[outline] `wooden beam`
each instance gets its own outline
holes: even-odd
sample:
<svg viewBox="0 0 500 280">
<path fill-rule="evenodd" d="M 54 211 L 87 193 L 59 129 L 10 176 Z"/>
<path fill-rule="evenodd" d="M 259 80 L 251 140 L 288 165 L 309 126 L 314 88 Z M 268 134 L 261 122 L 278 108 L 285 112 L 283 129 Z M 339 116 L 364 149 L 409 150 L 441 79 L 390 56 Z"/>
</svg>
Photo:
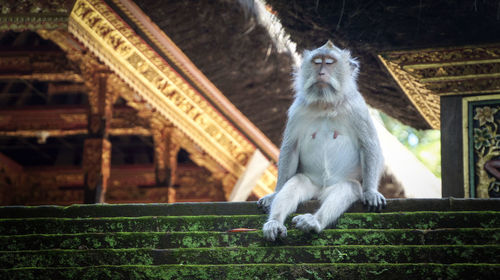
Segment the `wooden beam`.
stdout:
<svg viewBox="0 0 500 280">
<path fill-rule="evenodd" d="M 41 131 L 48 131 L 52 137 L 58 137 L 79 134 L 86 134 L 87 122 L 87 109 L 83 106 L 39 106 L 41 107 L 30 108 L 8 109 L 0 110 L 0 135 L 16 136 L 23 137 L 32 137 Z M 114 115 L 111 120 L 109 133 L 113 135 L 123 135 L 134 134 L 148 136 L 150 135 L 149 126 L 147 122 L 139 117 L 133 108 L 121 106 L 115 106 L 113 109 Z"/>
<path fill-rule="evenodd" d="M 180 149 L 180 145 L 173 137 L 175 128 L 170 124 L 168 124 L 160 118 L 153 118 L 151 121 L 152 134 L 154 142 L 154 155 L 155 171 L 156 185 L 160 187 L 164 186 L 167 187 L 166 192 L 167 192 L 168 202 L 175 202 L 175 191 L 174 187 L 177 177 L 177 156 Z"/>
<path fill-rule="evenodd" d="M 107 84 L 109 73 L 101 72 L 90 72 L 85 76 L 87 85 L 90 89 L 89 95 L 88 126 L 88 137 L 84 142 L 83 162 L 84 170 L 84 182 L 85 186 L 84 193 L 84 203 L 104 203 L 110 175 L 111 157 L 111 142 L 108 140 L 109 136 L 109 131 L 112 115 L 112 109 L 113 99 L 112 95 L 108 90 Z M 85 69 L 91 71 L 93 69 Z"/>
<path fill-rule="evenodd" d="M 111 148 L 111 144 L 107 139 L 101 138 L 87 138 L 84 143 L 83 161 L 84 177 L 84 203 L 103 203 L 105 200 L 105 196 L 108 185 L 110 174 Z"/>
</svg>

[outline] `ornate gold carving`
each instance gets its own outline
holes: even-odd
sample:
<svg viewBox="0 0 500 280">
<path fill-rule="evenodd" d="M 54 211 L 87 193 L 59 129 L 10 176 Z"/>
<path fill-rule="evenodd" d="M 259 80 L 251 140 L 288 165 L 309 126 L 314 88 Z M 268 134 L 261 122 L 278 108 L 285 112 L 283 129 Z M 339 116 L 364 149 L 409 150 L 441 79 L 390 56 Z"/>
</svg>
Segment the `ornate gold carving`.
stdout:
<svg viewBox="0 0 500 280">
<path fill-rule="evenodd" d="M 167 57 L 170 63 L 174 65 L 200 90 L 199 95 L 195 95 L 194 98 L 199 98 L 202 96 L 209 99 L 211 103 L 215 105 L 217 109 L 222 111 L 230 120 L 238 125 L 240 130 L 252 140 L 263 153 L 270 157 L 271 161 L 276 162 L 278 158 L 279 150 L 264 134 L 247 119 L 231 103 L 203 74 L 182 52 L 170 39 L 167 35 L 154 24 L 151 23 L 149 18 L 130 0 L 113 0 L 114 4 L 127 16 L 129 20 L 133 21 L 142 32 L 151 41 L 155 48 L 160 50 L 160 53 Z M 160 63 L 158 67 L 163 67 Z"/>
<path fill-rule="evenodd" d="M 67 0 L 26 0 L 22 1 L 14 0 L 2 0 L 2 9 L 0 10 L 0 14 L 4 15 L 12 13 L 19 14 L 43 14 L 48 13 L 69 14 L 72 6 L 71 5 L 73 1 Z"/>
<path fill-rule="evenodd" d="M 150 48 L 127 26 L 117 16 L 103 1 L 95 0 L 78 0 L 72 13 L 69 24 L 69 31 L 95 54 L 102 62 L 108 66 L 126 83 L 132 88 L 135 93 L 125 93 L 128 104 L 138 110 L 141 117 L 152 117 L 147 111 L 159 113 L 170 121 L 186 135 L 194 141 L 226 170 L 237 176 L 241 173 L 248 158 L 255 148 L 249 141 L 242 137 L 234 127 L 225 119 L 188 84 L 156 53 Z"/>
<path fill-rule="evenodd" d="M 138 36 L 130 36 L 130 37 L 112 40 L 120 42 L 120 46 L 125 46 L 121 49 L 117 49 L 116 46 L 112 46 L 126 61 L 139 75 L 155 91 L 167 97 L 179 112 L 184 114 L 207 132 L 222 146 L 231 153 L 243 153 L 238 148 L 237 142 L 225 132 L 221 128 L 229 129 L 229 125 L 215 112 L 207 110 L 209 105 L 198 97 L 196 104 L 190 97 L 197 94 L 193 90 L 178 77 L 175 72 L 168 68 L 158 55 L 143 46 L 140 41 L 136 41 L 137 48 L 132 47 L 128 41 L 132 39 L 136 40 Z M 91 6 L 84 3 L 84 1 L 79 1 L 76 5 L 73 14 L 82 17 L 81 21 L 86 24 L 92 30 L 96 30 L 95 35 L 102 35 L 100 30 L 104 28 L 106 22 L 101 18 L 95 18 L 100 15 L 93 10 Z M 101 5 L 96 1 L 88 1 L 97 9 L 102 9 L 98 12 L 106 14 L 108 12 L 107 7 Z M 108 32 L 105 36 L 118 35 L 112 32 Z M 163 72 L 155 65 L 162 64 Z M 100 26 L 96 28 L 94 22 L 99 22 Z M 149 102 L 154 106 L 159 106 L 154 102 Z M 211 118 L 206 118 L 207 114 L 212 114 Z M 110 41 L 103 38 L 109 45 Z M 239 156 L 244 160 L 245 156 Z"/>
<path fill-rule="evenodd" d="M 499 77 L 489 78 L 485 78 L 477 77 L 474 79 L 465 79 L 453 81 L 447 81 L 435 83 L 428 83 L 427 88 L 436 94 L 443 95 L 454 95 L 458 94 L 463 95 L 468 94 L 491 93 L 495 93 L 500 92 L 500 75 Z"/>
<path fill-rule="evenodd" d="M 417 78 L 422 80 L 424 82 L 430 82 L 446 80 L 455 80 L 469 78 L 482 78 L 492 76 L 496 77 L 500 71 L 500 62 L 482 61 L 478 61 L 474 64 L 448 64 L 437 65 L 434 67 L 420 68 L 424 66 L 403 66 L 403 69 Z"/>
<path fill-rule="evenodd" d="M 101 0 L 85 1 L 81 0 L 76 2 L 69 23 L 69 31 L 115 73 L 108 78 L 108 84 L 111 92 L 117 92 L 126 100 L 127 104 L 138 111 L 138 116 L 142 118 L 150 118 L 157 113 L 172 122 L 182 135 L 181 145 L 191 147 L 190 152 L 194 161 L 214 172 L 224 171 L 238 176 L 244 169 L 245 163 L 256 148 L 246 139 L 196 91 L 185 81 L 156 53 L 148 46 Z M 66 52 L 69 59 L 80 64 L 97 61 L 88 52 L 85 56 L 78 48 L 78 44 L 71 43 L 71 37 L 61 31 L 39 30 L 39 34 L 54 41 Z M 271 189 L 275 185 L 266 185 L 276 180 L 266 180 L 264 189 Z M 85 69 L 95 69 L 91 67 L 82 67 L 82 75 L 86 76 Z M 260 189 L 264 185 L 263 181 L 259 181 Z M 270 173 L 265 178 L 276 176 Z"/>
<path fill-rule="evenodd" d="M 431 127 L 435 129 L 438 129 L 440 125 L 440 103 L 439 96 L 435 95 L 414 77 L 406 72 L 397 64 L 391 61 L 386 60 L 380 55 L 379 58 L 389 71 L 398 84 Z"/>
<path fill-rule="evenodd" d="M 417 65 L 431 65 L 438 66 L 444 63 L 448 64 L 466 64 L 470 61 L 481 61 L 486 62 L 486 61 L 500 58 L 500 46 L 496 45 L 492 45 L 488 46 L 478 46 L 460 47 L 436 49 L 427 49 L 412 51 L 403 51 L 386 53 L 383 55 L 384 59 L 389 60 L 399 65 L 405 66 L 408 65 L 414 65 L 417 67 L 423 67 Z"/>
<path fill-rule="evenodd" d="M 448 95 L 462 95 L 500 92 L 500 46 L 495 45 L 487 46 L 474 46 L 437 49 L 429 49 L 409 51 L 390 52 L 379 55 L 380 59 L 408 97 L 427 121 L 434 128 L 439 128 L 439 96 Z"/>
<path fill-rule="evenodd" d="M 68 15 L 71 9 L 72 0 L 44 0 L 40 1 L 36 0 L 19 1 L 11 0 L 5 0 L 1 2 L 0 17 L 0 31 L 12 30 L 19 31 L 23 31 L 27 29 L 33 30 L 42 29 L 63 29 L 67 28 Z"/>
</svg>

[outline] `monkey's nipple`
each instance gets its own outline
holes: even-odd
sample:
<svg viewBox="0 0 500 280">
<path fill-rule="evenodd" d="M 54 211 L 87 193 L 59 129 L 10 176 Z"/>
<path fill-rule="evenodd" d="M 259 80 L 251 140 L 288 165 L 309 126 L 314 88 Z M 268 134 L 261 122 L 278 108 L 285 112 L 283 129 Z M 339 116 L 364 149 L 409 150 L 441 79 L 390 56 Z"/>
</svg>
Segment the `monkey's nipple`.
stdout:
<svg viewBox="0 0 500 280">
<path fill-rule="evenodd" d="M 336 139 L 338 136 L 339 135 L 338 131 L 334 130 L 333 139 Z"/>
</svg>

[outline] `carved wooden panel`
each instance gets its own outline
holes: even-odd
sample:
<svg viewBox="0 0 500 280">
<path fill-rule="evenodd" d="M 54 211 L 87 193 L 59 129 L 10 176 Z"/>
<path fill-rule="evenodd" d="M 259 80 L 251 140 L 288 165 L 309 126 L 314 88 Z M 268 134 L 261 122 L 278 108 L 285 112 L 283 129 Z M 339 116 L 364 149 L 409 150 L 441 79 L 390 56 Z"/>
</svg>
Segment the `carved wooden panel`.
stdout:
<svg viewBox="0 0 500 280">
<path fill-rule="evenodd" d="M 500 95 L 487 95 L 483 96 L 468 97 L 463 99 L 463 124 L 464 154 L 464 191 L 466 197 L 477 198 L 500 197 L 500 99 Z"/>
</svg>

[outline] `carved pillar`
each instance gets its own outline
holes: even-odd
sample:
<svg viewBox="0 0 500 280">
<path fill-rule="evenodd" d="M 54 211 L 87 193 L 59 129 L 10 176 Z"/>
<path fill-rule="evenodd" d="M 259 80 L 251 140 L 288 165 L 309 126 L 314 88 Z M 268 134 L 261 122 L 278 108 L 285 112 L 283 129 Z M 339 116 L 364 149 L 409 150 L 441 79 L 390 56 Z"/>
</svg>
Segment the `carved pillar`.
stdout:
<svg viewBox="0 0 500 280">
<path fill-rule="evenodd" d="M 175 202 L 175 191 L 174 187 L 177 177 L 177 156 L 180 149 L 180 145 L 175 139 L 175 128 L 155 117 L 151 119 L 151 125 L 154 143 L 154 151 L 155 173 L 156 183 L 157 187 L 166 187 L 167 201 L 170 203 Z M 166 194 L 162 192 L 162 196 Z"/>
<path fill-rule="evenodd" d="M 86 84 L 90 89 L 89 95 L 88 130 L 88 137 L 84 143 L 83 165 L 84 173 L 84 183 L 85 187 L 84 196 L 84 203 L 103 203 L 104 201 L 110 175 L 111 144 L 108 139 L 110 123 L 112 116 L 112 107 L 114 99 L 113 95 L 107 90 L 107 81 L 110 73 L 102 72 L 94 72 L 96 73 L 86 75 Z"/>
</svg>

